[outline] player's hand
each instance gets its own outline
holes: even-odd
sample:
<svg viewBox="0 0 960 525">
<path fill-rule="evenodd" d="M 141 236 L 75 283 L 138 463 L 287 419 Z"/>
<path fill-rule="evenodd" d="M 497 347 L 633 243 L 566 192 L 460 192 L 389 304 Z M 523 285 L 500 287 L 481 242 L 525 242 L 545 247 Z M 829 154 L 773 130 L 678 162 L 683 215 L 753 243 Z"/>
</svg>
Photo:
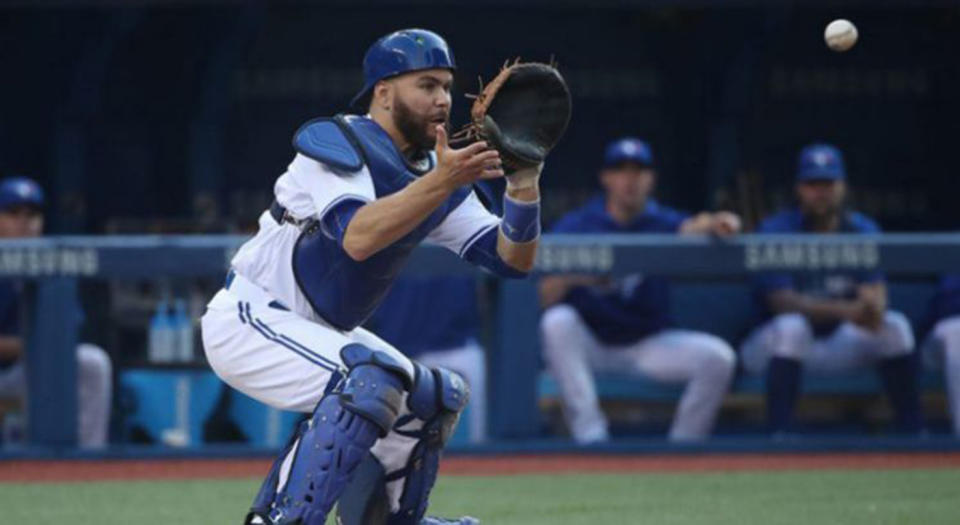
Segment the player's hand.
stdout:
<svg viewBox="0 0 960 525">
<path fill-rule="evenodd" d="M 885 319 L 886 306 L 884 301 L 878 299 L 874 296 L 869 296 L 860 300 L 864 303 L 864 315 L 866 322 L 865 324 L 874 332 L 878 332 L 883 326 Z"/>
<path fill-rule="evenodd" d="M 720 211 L 712 214 L 711 228 L 711 232 L 715 235 L 722 237 L 727 237 L 741 232 L 742 228 L 742 223 L 740 217 L 734 213 L 726 211 Z"/>
<path fill-rule="evenodd" d="M 449 146 L 447 134 L 443 125 L 437 125 L 436 130 L 436 143 L 435 150 L 437 161 L 435 171 L 441 175 L 443 179 L 455 188 L 472 183 L 480 179 L 488 179 L 502 177 L 504 174 L 499 153 L 494 149 L 490 149 L 485 141 L 476 142 L 460 149 L 455 149 Z"/>
<path fill-rule="evenodd" d="M 870 299 L 861 297 L 853 301 L 850 321 L 862 328 L 871 332 L 879 332 L 883 325 L 885 314 L 885 307 Z"/>
</svg>

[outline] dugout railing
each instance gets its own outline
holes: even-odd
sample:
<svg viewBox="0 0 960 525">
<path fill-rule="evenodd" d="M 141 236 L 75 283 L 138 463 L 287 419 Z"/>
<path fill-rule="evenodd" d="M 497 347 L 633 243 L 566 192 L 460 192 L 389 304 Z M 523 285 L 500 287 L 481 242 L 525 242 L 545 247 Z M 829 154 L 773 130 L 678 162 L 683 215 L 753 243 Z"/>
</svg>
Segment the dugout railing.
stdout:
<svg viewBox="0 0 960 525">
<path fill-rule="evenodd" d="M 81 316 L 76 299 L 79 279 L 166 279 L 224 275 L 232 254 L 246 236 L 79 236 L 0 241 L 0 277 L 25 281 L 27 294 L 27 363 L 29 387 L 27 413 L 30 443 L 34 446 L 60 448 L 75 445 L 76 391 L 76 365 L 72 355 L 77 341 Z M 651 235 L 545 236 L 537 261 L 537 271 L 623 275 L 635 273 L 657 274 L 687 281 L 740 281 L 757 272 L 777 270 L 814 271 L 825 269 L 866 270 L 880 268 L 892 279 L 933 280 L 941 274 L 960 270 L 960 234 L 886 234 L 882 235 L 778 236 L 743 235 L 730 240 Z M 513 439 L 537 436 L 542 421 L 537 407 L 539 360 L 538 326 L 539 310 L 534 279 L 496 281 L 496 300 L 489 360 L 490 432 L 495 439 Z M 440 247 L 418 248 L 405 272 L 460 274 L 476 271 Z"/>
</svg>

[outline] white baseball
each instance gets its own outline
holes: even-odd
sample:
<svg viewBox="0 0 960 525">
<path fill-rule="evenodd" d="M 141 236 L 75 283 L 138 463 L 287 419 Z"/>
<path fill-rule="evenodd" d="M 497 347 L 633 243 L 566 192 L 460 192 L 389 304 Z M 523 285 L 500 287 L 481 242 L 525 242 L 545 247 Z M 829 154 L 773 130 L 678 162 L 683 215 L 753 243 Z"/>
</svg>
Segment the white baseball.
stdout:
<svg viewBox="0 0 960 525">
<path fill-rule="evenodd" d="M 843 19 L 837 19 L 828 24 L 825 30 L 824 38 L 829 48 L 838 52 L 843 52 L 848 50 L 854 46 L 858 38 L 858 32 L 855 26 L 849 20 Z"/>
</svg>

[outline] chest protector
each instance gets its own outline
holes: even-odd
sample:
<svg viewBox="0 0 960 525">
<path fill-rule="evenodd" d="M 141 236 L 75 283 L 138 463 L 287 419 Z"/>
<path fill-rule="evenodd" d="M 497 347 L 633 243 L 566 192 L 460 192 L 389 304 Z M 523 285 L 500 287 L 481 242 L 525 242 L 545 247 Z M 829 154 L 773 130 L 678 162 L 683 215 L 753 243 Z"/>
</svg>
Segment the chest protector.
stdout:
<svg viewBox="0 0 960 525">
<path fill-rule="evenodd" d="M 363 261 L 354 261 L 343 249 L 338 240 L 323 229 L 317 219 L 305 226 L 294 248 L 292 266 L 296 282 L 316 313 L 335 328 L 347 331 L 361 325 L 374 311 L 388 291 L 409 255 L 470 193 L 469 186 L 459 189 L 407 235 Z M 381 198 L 400 190 L 433 167 L 433 159 L 426 169 L 420 170 L 409 164 L 397 149 L 389 135 L 374 121 L 365 117 L 350 115 L 339 115 L 332 118 L 315 119 L 302 126 L 295 135 L 293 143 L 298 152 L 320 162 L 350 178 L 366 166 L 372 180 L 376 198 Z"/>
</svg>

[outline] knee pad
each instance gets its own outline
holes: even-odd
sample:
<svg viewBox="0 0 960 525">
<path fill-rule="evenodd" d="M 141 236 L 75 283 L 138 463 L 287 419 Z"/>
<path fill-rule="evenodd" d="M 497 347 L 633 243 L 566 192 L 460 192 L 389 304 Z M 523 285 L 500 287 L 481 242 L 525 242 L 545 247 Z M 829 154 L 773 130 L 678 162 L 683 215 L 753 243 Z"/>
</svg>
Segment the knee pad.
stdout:
<svg viewBox="0 0 960 525">
<path fill-rule="evenodd" d="M 415 361 L 416 377 L 408 399 L 408 406 L 412 414 L 425 422 L 424 429 L 424 439 L 439 440 L 438 445 L 442 447 L 452 434 L 461 413 L 469 400 L 469 388 L 461 376 L 455 372 L 442 368 L 431 369 Z"/>
<path fill-rule="evenodd" d="M 339 396 L 344 408 L 360 415 L 376 424 L 381 429 L 380 437 L 384 436 L 390 431 L 400 412 L 403 394 L 414 382 L 400 362 L 392 356 L 384 352 L 372 350 L 360 344 L 351 344 L 341 349 L 341 358 L 349 369 L 346 380 Z"/>
</svg>

